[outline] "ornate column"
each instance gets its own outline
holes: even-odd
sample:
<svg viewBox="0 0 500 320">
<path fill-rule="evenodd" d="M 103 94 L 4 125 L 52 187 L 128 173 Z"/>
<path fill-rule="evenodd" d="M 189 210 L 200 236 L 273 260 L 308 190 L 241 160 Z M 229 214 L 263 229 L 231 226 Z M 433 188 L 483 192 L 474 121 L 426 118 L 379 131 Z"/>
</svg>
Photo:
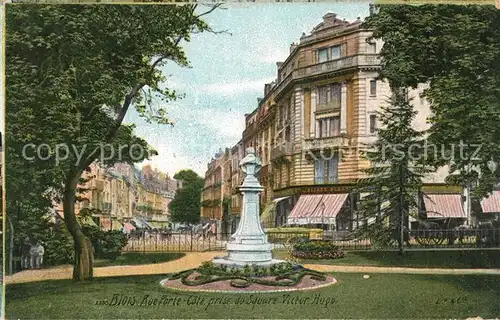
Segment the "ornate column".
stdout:
<svg viewBox="0 0 500 320">
<path fill-rule="evenodd" d="M 341 101 L 340 122 L 340 133 L 342 134 L 346 134 L 347 132 L 347 81 L 343 81 L 342 83 L 341 90 Z"/>
<path fill-rule="evenodd" d="M 251 147 L 246 150 L 247 156 L 240 161 L 240 167 L 245 174 L 245 178 L 239 190 L 243 195 L 243 201 L 241 213 L 241 218 L 237 230 L 232 236 L 227 246 L 227 256 L 215 258 L 213 262 L 217 264 L 221 264 L 242 266 L 248 264 L 262 264 L 267 265 L 282 262 L 277 260 L 272 260 L 272 245 L 267 242 L 267 236 L 261 227 L 259 211 L 259 194 L 264 188 L 260 185 L 256 175 L 260 171 L 261 165 L 261 160 L 255 154 L 255 150 Z"/>
<path fill-rule="evenodd" d="M 310 124 L 310 137 L 313 138 L 316 136 L 316 121 L 315 117 L 316 105 L 317 93 L 317 89 L 316 87 L 312 87 L 311 90 L 311 105 Z"/>
</svg>

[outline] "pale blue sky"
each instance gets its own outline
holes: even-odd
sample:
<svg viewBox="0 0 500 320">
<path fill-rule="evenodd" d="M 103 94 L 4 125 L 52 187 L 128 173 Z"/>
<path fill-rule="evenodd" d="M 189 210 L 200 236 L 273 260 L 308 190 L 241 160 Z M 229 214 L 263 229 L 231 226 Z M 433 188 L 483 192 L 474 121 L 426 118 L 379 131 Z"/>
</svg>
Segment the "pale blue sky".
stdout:
<svg viewBox="0 0 500 320">
<path fill-rule="evenodd" d="M 207 22 L 216 30 L 228 30 L 233 35 L 203 33 L 198 35 L 194 35 L 191 42 L 183 45 L 191 64 L 191 69 L 170 65 L 165 67 L 164 73 L 171 76 L 165 84 L 187 95 L 184 99 L 171 103 L 168 107 L 169 117 L 176 123 L 173 127 L 164 125 L 148 124 L 138 117 L 134 109 L 129 111 L 125 122 L 137 124 L 136 134 L 146 139 L 159 153 L 151 162 L 153 166 L 171 174 L 185 168 L 190 168 L 203 176 L 208 162 L 220 148 L 231 147 L 239 141 L 244 127 L 244 114 L 253 111 L 257 106 L 257 98 L 263 96 L 264 84 L 273 81 L 276 77 L 276 62 L 285 60 L 288 55 L 290 44 L 298 41 L 303 31 L 308 34 L 322 20 L 322 16 L 328 12 L 333 12 L 350 21 L 367 16 L 369 9 L 368 1 L 359 2 L 293 3 L 272 3 L 232 5 L 226 5 L 227 10 L 217 10 L 205 16 Z M 0 117 L 0 127 L 3 127 L 3 117 Z M 204 11 L 206 7 L 199 7 Z"/>
<path fill-rule="evenodd" d="M 193 69 L 166 66 L 165 74 L 172 75 L 166 84 L 186 94 L 185 98 L 170 105 L 168 109 L 170 117 L 175 123 L 174 127 L 145 123 L 133 112 L 127 116 L 127 121 L 137 123 L 136 133 L 145 139 L 158 150 L 159 154 L 151 160 L 152 165 L 171 174 L 183 168 L 190 168 L 203 176 L 208 162 L 220 148 L 231 147 L 239 141 L 244 127 L 244 114 L 249 113 L 257 107 L 257 98 L 263 96 L 264 84 L 273 81 L 276 77 L 276 62 L 285 60 L 288 55 L 290 43 L 298 41 L 303 31 L 308 34 L 322 20 L 322 16 L 328 12 L 333 12 L 350 21 L 367 16 L 369 11 L 369 1 L 348 3 L 279 3 L 249 4 L 216 11 L 206 16 L 206 21 L 216 30 L 227 29 L 233 35 L 221 34 L 217 35 L 206 33 L 194 36 L 191 42 L 184 46 Z"/>
</svg>

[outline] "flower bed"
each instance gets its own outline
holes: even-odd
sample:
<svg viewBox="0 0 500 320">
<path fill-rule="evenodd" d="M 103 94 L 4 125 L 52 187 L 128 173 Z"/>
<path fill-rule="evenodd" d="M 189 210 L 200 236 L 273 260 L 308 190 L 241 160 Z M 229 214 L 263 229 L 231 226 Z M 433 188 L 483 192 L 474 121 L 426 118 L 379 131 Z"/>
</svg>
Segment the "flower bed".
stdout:
<svg viewBox="0 0 500 320">
<path fill-rule="evenodd" d="M 292 255 L 293 257 L 301 259 L 336 259 L 344 257 L 345 254 L 343 250 L 340 249 L 332 243 L 327 241 L 309 241 L 295 244 L 293 248 Z"/>
<path fill-rule="evenodd" d="M 307 269 L 299 265 L 288 263 L 283 263 L 272 265 L 268 268 L 264 267 L 246 265 L 242 268 L 232 267 L 229 268 L 223 265 L 215 265 L 210 262 L 204 262 L 199 268 L 186 270 L 171 276 L 168 280 L 176 280 L 180 279 L 181 283 L 186 286 L 198 286 L 210 283 L 222 281 L 228 281 L 232 287 L 239 288 L 245 288 L 253 284 L 256 284 L 279 287 L 290 287 L 299 284 L 305 276 L 309 276 L 311 280 L 320 281 L 326 281 L 326 276 L 320 272 Z"/>
</svg>

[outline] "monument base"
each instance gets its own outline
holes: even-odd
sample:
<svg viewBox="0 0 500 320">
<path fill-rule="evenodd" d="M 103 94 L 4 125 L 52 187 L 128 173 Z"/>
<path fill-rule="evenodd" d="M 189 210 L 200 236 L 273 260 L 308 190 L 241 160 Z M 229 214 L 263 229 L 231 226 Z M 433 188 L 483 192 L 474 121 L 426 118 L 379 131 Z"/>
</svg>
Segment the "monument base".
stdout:
<svg viewBox="0 0 500 320">
<path fill-rule="evenodd" d="M 262 267 L 269 267 L 272 265 L 283 263 L 284 263 L 288 262 L 284 260 L 271 259 L 271 260 L 257 262 L 253 261 L 239 261 L 231 260 L 229 256 L 224 256 L 226 257 L 216 257 L 211 261 L 216 265 L 224 265 L 228 267 L 242 268 L 246 266 L 247 265 L 251 265 L 249 266 L 256 265 Z"/>
</svg>

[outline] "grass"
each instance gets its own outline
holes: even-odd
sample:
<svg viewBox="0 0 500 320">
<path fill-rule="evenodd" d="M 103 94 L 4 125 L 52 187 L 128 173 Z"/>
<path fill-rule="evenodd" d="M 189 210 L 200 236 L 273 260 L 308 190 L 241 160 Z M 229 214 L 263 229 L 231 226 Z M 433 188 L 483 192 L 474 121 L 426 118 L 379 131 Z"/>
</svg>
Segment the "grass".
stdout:
<svg viewBox="0 0 500 320">
<path fill-rule="evenodd" d="M 94 264 L 95 267 L 100 267 L 122 265 L 133 265 L 150 264 L 161 263 L 179 259 L 186 255 L 184 253 L 174 252 L 172 253 L 125 253 L 120 256 L 115 260 L 97 259 Z"/>
<path fill-rule="evenodd" d="M 433 251 L 407 251 L 403 257 L 399 256 L 399 253 L 395 251 L 352 251 L 346 252 L 345 258 L 329 260 L 301 260 L 300 263 L 315 264 L 342 265 L 371 266 L 408 267 L 427 268 L 500 268 L 500 250 L 462 250 L 444 251 L 435 250 Z M 275 251 L 273 255 L 279 259 L 283 259 L 289 256 L 288 252 L 284 251 Z"/>
<path fill-rule="evenodd" d="M 332 275 L 340 282 L 332 286 L 308 292 L 245 294 L 190 293 L 170 291 L 159 286 L 159 281 L 166 277 L 161 275 L 105 278 L 99 278 L 89 283 L 76 283 L 69 280 L 47 281 L 6 286 L 6 317 L 14 319 L 69 319 L 80 318 L 121 319 L 184 318 L 289 318 L 429 318 L 464 318 L 478 316 L 485 318 L 494 318 L 500 316 L 500 305 L 498 301 L 500 294 L 500 277 L 485 275 L 418 275 L 396 274 L 373 274 L 370 279 L 363 279 L 362 274 L 341 273 Z M 98 304 L 102 301 L 112 302 L 114 295 L 136 302 L 132 305 L 113 306 Z M 152 300 L 178 302 L 178 305 L 148 305 L 143 302 Z M 245 299 L 243 304 L 235 304 L 239 298 Z M 260 304 L 256 304 L 256 298 L 260 299 Z M 273 304 L 269 298 L 276 298 Z"/>
</svg>

